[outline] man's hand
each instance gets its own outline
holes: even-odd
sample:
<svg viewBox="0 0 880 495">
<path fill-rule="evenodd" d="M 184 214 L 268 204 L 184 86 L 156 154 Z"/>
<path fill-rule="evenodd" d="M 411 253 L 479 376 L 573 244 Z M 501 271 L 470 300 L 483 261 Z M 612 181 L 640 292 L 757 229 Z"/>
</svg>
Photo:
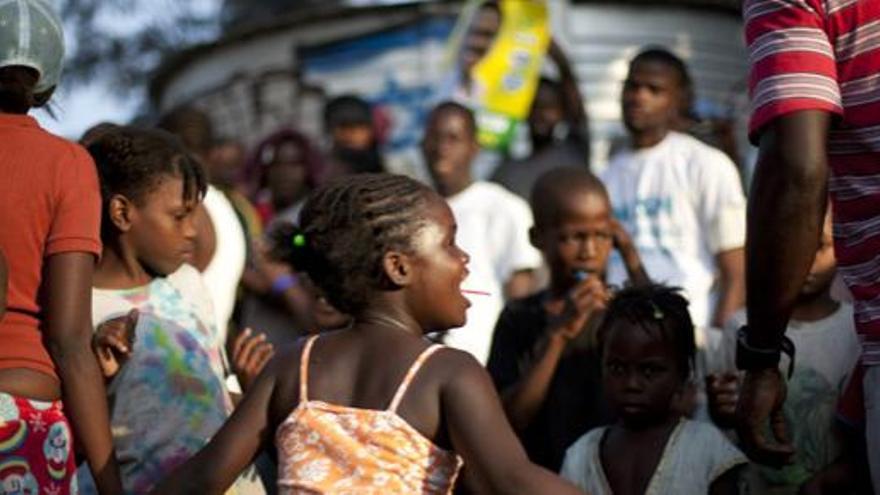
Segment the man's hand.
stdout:
<svg viewBox="0 0 880 495">
<path fill-rule="evenodd" d="M 233 370 L 238 377 L 243 390 L 247 391 L 265 366 L 274 355 L 274 348 L 263 333 L 255 334 L 248 328 L 241 332 L 236 338 L 233 344 L 232 362 Z"/>
<path fill-rule="evenodd" d="M 747 371 L 741 387 L 736 411 L 738 426 L 737 430 L 745 452 L 754 462 L 774 467 L 779 467 L 790 462 L 795 450 L 790 443 L 782 407 L 786 396 L 786 384 L 778 368 L 769 368 L 759 370 Z M 767 420 L 776 443 L 772 443 L 766 438 Z"/>
<path fill-rule="evenodd" d="M 137 309 L 132 309 L 127 315 L 108 320 L 99 325 L 92 340 L 92 345 L 96 355 L 103 375 L 108 379 L 114 377 L 130 356 L 134 344 L 139 313 Z"/>
</svg>

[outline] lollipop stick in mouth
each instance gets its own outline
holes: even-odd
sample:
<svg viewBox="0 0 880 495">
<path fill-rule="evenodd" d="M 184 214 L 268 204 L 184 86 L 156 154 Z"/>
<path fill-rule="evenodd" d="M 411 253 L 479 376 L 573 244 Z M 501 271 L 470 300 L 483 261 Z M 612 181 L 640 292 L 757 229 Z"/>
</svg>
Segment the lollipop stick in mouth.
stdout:
<svg viewBox="0 0 880 495">
<path fill-rule="evenodd" d="M 477 295 L 484 296 L 488 296 L 492 295 L 489 292 L 476 290 L 462 289 L 461 288 L 461 292 L 464 294 Z"/>
</svg>

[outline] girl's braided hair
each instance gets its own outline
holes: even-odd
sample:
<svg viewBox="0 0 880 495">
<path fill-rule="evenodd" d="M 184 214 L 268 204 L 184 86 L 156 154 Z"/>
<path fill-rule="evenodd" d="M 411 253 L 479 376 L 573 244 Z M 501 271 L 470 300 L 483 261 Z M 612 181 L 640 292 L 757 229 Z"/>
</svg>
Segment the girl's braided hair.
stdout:
<svg viewBox="0 0 880 495">
<path fill-rule="evenodd" d="M 297 269 L 306 272 L 333 306 L 348 314 L 355 315 L 366 306 L 372 291 L 394 287 L 383 271 L 382 258 L 390 250 L 411 251 L 413 237 L 424 224 L 425 205 L 435 193 L 425 185 L 408 177 L 381 173 L 351 175 L 325 185 L 312 193 L 302 210 L 299 227 L 288 225 L 280 227 L 273 233 L 275 257 L 285 260 Z"/>
<path fill-rule="evenodd" d="M 622 320 L 630 324 L 635 325 L 647 332 L 671 343 L 675 352 L 676 363 L 684 378 L 688 380 L 693 369 L 696 350 L 694 327 L 688 308 L 688 302 L 680 293 L 680 289 L 657 284 L 650 284 L 642 286 L 632 286 L 619 291 L 610 302 L 597 333 L 600 352 L 604 352 L 604 346 L 610 335 L 611 330 Z"/>
<path fill-rule="evenodd" d="M 110 199 L 115 195 L 123 195 L 136 204 L 142 204 L 147 194 L 159 185 L 161 181 L 169 176 L 180 177 L 183 182 L 183 201 L 200 201 L 206 192 L 207 182 L 200 163 L 189 154 L 178 139 L 166 131 L 125 126 L 106 125 L 87 147 L 96 164 L 101 188 L 104 236 L 110 231 L 105 230 L 113 225 L 106 216 Z"/>
</svg>

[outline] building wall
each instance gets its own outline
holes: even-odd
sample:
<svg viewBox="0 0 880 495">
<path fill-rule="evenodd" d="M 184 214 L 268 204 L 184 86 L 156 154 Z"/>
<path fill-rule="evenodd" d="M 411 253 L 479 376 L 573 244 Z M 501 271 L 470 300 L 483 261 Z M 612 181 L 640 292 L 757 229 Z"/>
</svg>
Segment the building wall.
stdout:
<svg viewBox="0 0 880 495">
<path fill-rule="evenodd" d="M 361 92 L 373 82 L 388 78 L 388 73 L 410 84 L 436 83 L 439 53 L 433 39 L 403 47 L 388 57 L 399 62 L 363 66 L 359 71 L 340 71 L 346 75 L 331 79 L 296 73 L 296 47 L 313 46 L 377 30 L 413 19 L 414 10 L 401 8 L 361 16 L 353 15 L 317 25 L 300 25 L 264 36 L 254 36 L 207 52 L 175 74 L 158 98 L 159 111 L 187 101 L 196 101 L 211 112 L 221 132 L 252 143 L 260 136 L 284 124 L 292 124 L 311 133 L 319 132 L 317 113 L 325 94 L 301 82 L 322 83 L 330 95 L 346 92 Z M 670 6 L 622 5 L 617 2 L 571 3 L 567 0 L 549 0 L 554 36 L 567 52 L 576 69 L 589 112 L 594 154 L 592 161 L 598 167 L 603 166 L 613 142 L 624 134 L 620 121 L 619 96 L 628 61 L 641 47 L 649 44 L 667 46 L 689 62 L 695 82 L 698 107 L 705 113 L 718 116 L 745 115 L 745 82 L 747 63 L 739 18 L 729 11 Z M 744 125 L 739 125 L 740 143 L 744 143 Z"/>
</svg>

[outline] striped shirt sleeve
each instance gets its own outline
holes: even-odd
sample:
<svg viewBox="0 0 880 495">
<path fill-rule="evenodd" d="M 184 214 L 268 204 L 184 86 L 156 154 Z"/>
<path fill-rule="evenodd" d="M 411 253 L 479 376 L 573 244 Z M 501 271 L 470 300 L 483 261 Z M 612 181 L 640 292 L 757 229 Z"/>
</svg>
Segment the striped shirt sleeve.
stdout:
<svg viewBox="0 0 880 495">
<path fill-rule="evenodd" d="M 749 138 L 756 143 L 762 129 L 774 119 L 788 113 L 804 110 L 822 110 L 837 114 L 843 114 L 835 60 L 835 54 L 826 32 L 823 8 L 819 0 L 746 0 L 743 5 L 746 44 L 748 49 L 750 66 L 749 85 L 752 103 L 752 112 L 749 127 Z"/>
</svg>

